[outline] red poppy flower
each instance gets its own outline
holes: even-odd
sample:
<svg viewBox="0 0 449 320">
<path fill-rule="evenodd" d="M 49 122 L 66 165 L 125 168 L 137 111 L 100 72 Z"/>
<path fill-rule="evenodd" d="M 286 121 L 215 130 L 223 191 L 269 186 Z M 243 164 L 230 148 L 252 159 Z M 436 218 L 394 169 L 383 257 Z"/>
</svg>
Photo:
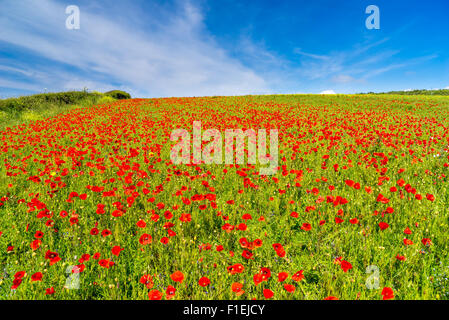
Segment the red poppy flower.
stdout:
<svg viewBox="0 0 449 320">
<path fill-rule="evenodd" d="M 249 246 L 249 243 L 247 239 L 243 237 L 244 238 L 240 238 L 239 240 L 239 244 L 240 242 L 241 247 L 246 248 Z"/>
<path fill-rule="evenodd" d="M 273 291 L 269 289 L 264 289 L 263 292 L 264 297 L 267 299 L 269 299 L 273 297 L 274 295 Z"/>
<path fill-rule="evenodd" d="M 170 285 L 169 285 L 166 290 L 166 298 L 169 299 L 173 298 L 176 292 L 176 288 Z"/>
<path fill-rule="evenodd" d="M 259 284 L 263 281 L 263 277 L 262 275 L 258 273 L 257 275 L 256 273 L 253 277 L 254 284 L 257 286 Z"/>
<path fill-rule="evenodd" d="M 110 260 L 108 259 L 102 259 L 99 261 L 99 265 L 103 267 L 104 268 L 109 268 L 110 264 Z"/>
<path fill-rule="evenodd" d="M 167 237 L 162 237 L 160 241 L 162 244 L 168 244 L 169 242 L 169 238 Z"/>
<path fill-rule="evenodd" d="M 24 280 L 21 278 L 15 278 L 13 281 L 11 288 L 11 290 L 14 290 L 18 288 L 22 282 Z"/>
<path fill-rule="evenodd" d="M 147 234 L 142 234 L 140 238 L 139 239 L 140 244 L 143 245 L 151 244 L 152 240 L 152 239 L 151 235 Z"/>
<path fill-rule="evenodd" d="M 352 266 L 350 262 L 349 264 L 349 262 L 345 260 L 341 260 L 341 265 L 340 263 L 341 269 L 345 272 L 346 272 L 351 269 L 352 269 Z"/>
<path fill-rule="evenodd" d="M 171 275 L 171 279 L 176 282 L 182 283 L 184 279 L 184 276 L 182 272 L 180 271 L 176 271 Z"/>
<path fill-rule="evenodd" d="M 305 278 L 303 274 L 303 270 L 301 270 L 297 272 L 293 275 L 292 274 L 292 279 L 295 281 L 300 281 Z"/>
<path fill-rule="evenodd" d="M 244 268 L 242 264 L 237 264 L 227 267 L 228 272 L 232 275 L 236 274 L 241 273 L 243 272 Z"/>
<path fill-rule="evenodd" d="M 55 291 L 54 287 L 50 287 L 52 288 L 47 288 L 45 292 L 45 295 L 52 295 L 56 292 Z"/>
<path fill-rule="evenodd" d="M 383 230 L 387 229 L 389 226 L 389 224 L 385 222 L 380 222 L 379 225 L 380 229 Z"/>
<path fill-rule="evenodd" d="M 206 277 L 201 277 L 198 282 L 199 285 L 203 287 L 208 286 L 210 284 L 210 280 Z"/>
<path fill-rule="evenodd" d="M 394 293 L 392 289 L 393 288 L 388 287 L 384 287 L 381 293 L 382 297 L 383 295 L 383 300 L 387 300 L 395 298 L 394 297 Z"/>
<path fill-rule="evenodd" d="M 378 201 L 376 202 L 380 202 L 385 204 L 389 202 L 389 199 L 384 196 L 381 194 L 379 194 L 376 200 Z"/>
<path fill-rule="evenodd" d="M 102 234 L 103 238 L 104 237 L 111 235 L 112 233 L 110 230 L 106 229 L 104 230 L 103 230 L 101 234 Z"/>
<path fill-rule="evenodd" d="M 255 239 L 253 242 L 254 246 L 257 248 L 262 246 L 263 242 L 261 239 Z"/>
<path fill-rule="evenodd" d="M 252 259 L 253 257 L 253 253 L 251 251 L 247 250 L 243 250 L 242 255 L 244 258 L 248 259 Z"/>
<path fill-rule="evenodd" d="M 36 239 L 40 239 L 42 238 L 44 234 L 43 232 L 38 230 L 37 232 L 36 230 L 35 237 Z"/>
<path fill-rule="evenodd" d="M 121 210 L 115 209 L 117 210 L 115 210 L 110 214 L 115 217 L 119 217 L 123 216 L 124 212 Z"/>
<path fill-rule="evenodd" d="M 284 284 L 284 288 L 287 292 L 292 293 L 296 290 L 296 287 L 294 285 L 290 284 Z"/>
<path fill-rule="evenodd" d="M 179 220 L 183 222 L 190 222 L 192 218 L 191 215 L 191 214 L 182 213 L 179 219 Z"/>
<path fill-rule="evenodd" d="M 243 286 L 243 284 L 236 282 L 235 282 L 231 285 L 231 289 L 237 296 L 241 296 L 246 291 L 242 290 Z"/>
<path fill-rule="evenodd" d="M 247 229 L 247 225 L 243 223 L 240 223 L 237 228 L 238 230 L 242 231 L 246 231 Z"/>
<path fill-rule="evenodd" d="M 143 275 L 140 279 L 140 283 L 144 284 L 147 288 L 147 289 L 151 289 L 153 287 L 154 283 L 152 277 L 153 276 L 146 274 L 148 275 Z"/>
<path fill-rule="evenodd" d="M 335 217 L 335 223 L 339 224 L 345 221 L 339 217 Z"/>
<path fill-rule="evenodd" d="M 40 272 L 38 272 L 34 273 L 31 277 L 31 281 L 41 281 L 43 276 L 44 275 Z"/>
<path fill-rule="evenodd" d="M 286 272 L 280 272 L 278 275 L 278 281 L 281 282 L 285 281 L 288 277 L 288 273 Z"/>
<path fill-rule="evenodd" d="M 116 256 L 119 256 L 120 252 L 125 249 L 123 248 L 122 248 L 119 246 L 114 246 L 111 250 L 112 254 Z"/>
<path fill-rule="evenodd" d="M 352 180 L 345 180 L 346 185 L 350 186 L 348 187 L 353 187 L 354 183 L 354 181 Z"/>
<path fill-rule="evenodd" d="M 267 281 L 271 276 L 271 270 L 269 268 L 263 267 L 262 267 L 258 273 L 262 275 L 262 279 L 263 281 Z"/>
<path fill-rule="evenodd" d="M 89 261 L 90 257 L 90 255 L 88 254 L 83 254 L 80 259 L 80 263 L 82 263 L 86 261 Z"/>
<path fill-rule="evenodd" d="M 162 293 L 160 291 L 156 290 L 151 290 L 148 294 L 150 300 L 161 300 L 162 298 Z"/>
<path fill-rule="evenodd" d="M 145 221 L 141 220 L 140 220 L 135 224 L 140 228 L 145 228 L 146 226 L 146 225 Z"/>
<path fill-rule="evenodd" d="M 286 253 L 287 252 L 283 249 L 279 250 L 277 250 L 276 253 L 278 256 L 282 258 L 285 257 Z"/>
<path fill-rule="evenodd" d="M 32 249 L 33 250 L 37 250 L 40 246 L 42 242 L 40 241 L 42 240 L 37 239 L 33 241 L 32 241 L 30 245 L 30 246 Z"/>
<path fill-rule="evenodd" d="M 61 259 L 58 254 L 59 253 L 53 252 L 52 253 L 49 249 L 46 253 L 45 258 L 46 259 L 50 260 L 50 265 L 52 265 L 56 263 L 61 260 Z"/>
<path fill-rule="evenodd" d="M 307 223 L 303 223 L 303 225 L 301 227 L 302 230 L 306 231 L 310 231 L 312 228 L 311 224 Z"/>
</svg>

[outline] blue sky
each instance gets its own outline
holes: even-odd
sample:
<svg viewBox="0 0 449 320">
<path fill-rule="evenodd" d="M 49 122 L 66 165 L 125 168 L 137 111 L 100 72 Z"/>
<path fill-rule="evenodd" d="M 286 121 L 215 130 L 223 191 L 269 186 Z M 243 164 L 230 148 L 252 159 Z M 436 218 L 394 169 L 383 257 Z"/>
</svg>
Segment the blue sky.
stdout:
<svg viewBox="0 0 449 320">
<path fill-rule="evenodd" d="M 123 89 L 138 97 L 149 97 L 331 92 L 342 93 L 419 89 L 449 88 L 449 0 L 412 1 L 354 0 L 336 1 L 242 1 L 236 0 L 192 1 L 50 0 L 0 0 L 0 98 L 49 91 L 77 90 L 85 88 L 101 91 Z M 69 5 L 77 5 L 80 10 L 80 30 L 68 30 L 64 24 L 68 16 L 64 9 Z M 365 25 L 367 5 L 376 5 L 380 11 L 380 29 L 368 30 Z"/>
</svg>

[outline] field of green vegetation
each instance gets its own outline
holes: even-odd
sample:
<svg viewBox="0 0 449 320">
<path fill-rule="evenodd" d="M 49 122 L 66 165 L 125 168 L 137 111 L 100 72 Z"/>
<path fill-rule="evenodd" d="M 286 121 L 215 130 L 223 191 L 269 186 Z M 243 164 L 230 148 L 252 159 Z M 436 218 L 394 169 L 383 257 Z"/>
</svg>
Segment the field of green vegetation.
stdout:
<svg viewBox="0 0 449 320">
<path fill-rule="evenodd" d="M 370 299 L 449 299 L 449 187 L 449 97 L 424 95 L 286 95 L 112 100 L 103 95 L 77 93 L 75 100 L 60 102 L 59 96 L 37 96 L 31 100 L 1 101 L 0 156 L 0 299 Z M 207 129 L 278 129 L 279 163 L 275 175 L 260 175 L 261 164 L 172 164 L 170 150 L 176 142 L 169 140 L 173 129 L 185 128 L 191 134 L 193 121 L 201 121 L 203 133 Z M 210 143 L 202 141 L 202 151 Z"/>
<path fill-rule="evenodd" d="M 77 91 L 54 93 L 45 93 L 15 98 L 0 99 L 0 130 L 8 126 L 20 124 L 32 120 L 42 120 L 62 112 L 68 111 L 74 108 L 83 106 L 85 107 L 97 104 L 102 104 L 114 102 L 118 99 L 127 99 L 132 98 L 128 93 L 116 90 L 103 93 L 97 92 Z"/>
</svg>

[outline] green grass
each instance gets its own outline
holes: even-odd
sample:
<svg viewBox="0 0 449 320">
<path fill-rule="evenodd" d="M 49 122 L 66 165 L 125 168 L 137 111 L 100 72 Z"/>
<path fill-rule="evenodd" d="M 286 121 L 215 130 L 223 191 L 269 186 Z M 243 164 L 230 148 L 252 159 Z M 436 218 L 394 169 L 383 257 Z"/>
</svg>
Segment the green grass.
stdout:
<svg viewBox="0 0 449 320">
<path fill-rule="evenodd" d="M 46 93 L 20 97 L 16 98 L 0 99 L 0 130 L 7 127 L 38 120 L 42 120 L 79 107 L 85 107 L 102 104 L 111 103 L 117 100 L 109 94 L 105 94 L 98 92 L 76 91 L 52 93 Z"/>
<path fill-rule="evenodd" d="M 322 299 L 330 295 L 343 299 L 381 299 L 384 286 L 392 288 L 396 299 L 448 299 L 449 287 L 449 214 L 447 208 L 449 202 L 447 146 L 449 142 L 449 97 L 427 96 L 367 95 L 274 95 L 258 96 L 155 99 L 118 101 L 103 105 L 70 109 L 43 120 L 29 122 L 1 131 L 0 170 L 0 245 L 0 299 L 147 299 L 149 290 L 138 281 L 145 274 L 153 275 L 154 289 L 164 293 L 169 285 L 177 287 L 175 299 L 263 299 L 263 289 L 273 290 L 275 299 Z M 173 166 L 170 162 L 170 132 L 177 126 L 191 131 L 193 120 L 202 120 L 203 129 L 213 127 L 222 132 L 227 128 L 253 128 L 274 126 L 280 129 L 280 166 L 286 166 L 273 177 L 261 177 L 256 174 L 259 166 L 191 165 Z M 64 290 L 68 276 L 67 267 L 79 264 L 81 254 L 101 252 L 101 259 L 112 259 L 116 264 L 107 270 L 92 258 L 84 262 L 86 269 L 79 275 L 80 290 Z M 243 236 L 250 241 L 261 239 L 264 245 L 253 250 L 254 259 L 244 259 L 239 241 Z M 217 208 L 212 208 L 209 199 L 185 204 L 181 197 L 190 198 L 197 194 L 215 194 Z M 37 218 L 41 208 L 30 212 L 31 202 L 36 196 L 51 212 L 51 217 Z M 379 270 L 379 287 L 371 289 L 366 286 L 372 275 L 366 269 L 375 265 Z M 252 280 L 262 267 L 270 268 L 272 277 L 256 286 Z M 297 288 L 294 293 L 287 292 L 277 280 L 278 272 L 289 272 L 286 282 Z M 425 197 L 419 201 L 397 183 L 403 179 Z M 14 292 L 10 289 L 16 271 L 27 271 L 22 283 Z M 40 249 L 32 250 L 30 244 L 37 229 L 44 232 Z M 45 257 L 46 250 L 57 251 L 62 260 L 51 266 Z M 243 178 L 236 173 L 244 168 L 257 187 L 245 187 Z M 345 197 L 350 202 L 336 206 L 325 200 L 329 195 Z M 101 186 L 107 191 L 115 190 L 115 197 L 105 197 L 86 186 Z M 107 237 L 89 235 L 94 225 L 113 232 Z M 170 229 L 176 232 L 167 245 L 159 241 L 169 235 L 164 225 L 168 221 L 174 224 Z M 248 229 L 225 232 L 221 227 L 226 223 L 237 226 L 245 222 Z M 225 268 L 236 263 L 244 265 L 244 273 L 232 275 Z M 345 273 L 335 261 L 338 256 L 350 262 L 353 268 Z M 242 282 L 245 293 L 238 297 L 230 289 L 233 282 Z M 171 281 L 170 275 L 177 270 L 184 272 L 185 280 L 182 284 Z M 127 210 L 120 218 L 112 216 L 117 201 Z M 279 258 L 271 246 L 281 242 L 287 254 Z M 143 246 L 138 241 L 143 233 L 151 234 L 153 243 Z M 31 275 L 38 271 L 44 273 L 43 282 L 30 282 Z M 78 198 L 66 202 L 72 191 L 87 195 L 85 201 Z M 197 280 L 205 275 L 212 281 L 210 286 L 200 287 Z M 362 184 L 359 190 L 345 185 L 346 178 Z M 111 248 L 116 245 L 124 248 L 119 257 L 111 255 Z M 290 277 L 302 269 L 306 278 L 298 282 Z M 376 200 L 379 192 L 391 199 L 387 205 Z M 179 220 L 182 213 L 191 213 L 192 221 L 183 223 Z M 68 221 L 72 213 L 78 214 L 79 222 L 73 225 Z M 96 214 L 99 203 L 106 205 L 106 214 Z M 45 295 L 45 288 L 55 287 L 55 295 Z M 301 230 L 302 223 L 311 223 L 311 231 Z M 381 231 L 378 222 L 388 222 L 389 228 Z M 141 219 L 147 223 L 145 229 L 138 228 L 136 224 Z M 429 237 L 433 244 L 427 247 L 420 241 Z M 404 237 L 413 240 L 414 245 L 404 246 Z M 211 244 L 211 250 L 198 250 L 202 244 Z M 250 213 L 253 219 L 244 221 L 241 216 Z M 435 201 L 426 200 L 426 194 L 434 194 Z M 174 218 L 165 218 L 164 213 L 170 210 Z M 334 219 L 341 216 L 345 221 L 338 225 Z M 412 230 L 411 236 L 403 233 L 407 226 Z M 395 212 L 381 215 L 390 206 Z M 68 217 L 59 216 L 62 209 L 69 213 Z M 405 255 L 406 261 L 397 260 L 396 255 Z M 127 202 L 130 196 L 136 197 L 131 206 Z M 218 244 L 224 246 L 224 251 L 214 250 Z M 131 148 L 138 150 L 139 154 L 132 157 Z M 302 170 L 300 178 L 291 170 Z M 355 225 L 348 221 L 353 218 L 360 220 Z M 157 203 L 164 203 L 166 208 L 158 209 Z M 204 211 L 198 207 L 203 203 L 208 205 Z M 28 180 L 38 175 L 40 182 Z M 298 219 L 289 215 L 294 211 L 298 213 Z M 339 164 L 339 171 L 333 169 L 333 164 Z M 154 222 L 154 212 L 161 217 Z M 54 226 L 45 225 L 51 219 Z M 15 246 L 9 253 L 7 246 Z"/>
</svg>

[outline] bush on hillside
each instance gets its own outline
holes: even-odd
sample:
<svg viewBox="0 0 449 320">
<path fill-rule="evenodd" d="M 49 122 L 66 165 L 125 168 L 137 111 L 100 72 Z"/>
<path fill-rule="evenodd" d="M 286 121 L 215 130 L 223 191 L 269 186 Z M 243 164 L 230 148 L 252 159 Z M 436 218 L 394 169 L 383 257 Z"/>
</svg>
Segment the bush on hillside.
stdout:
<svg viewBox="0 0 449 320">
<path fill-rule="evenodd" d="M 105 94 L 105 95 L 113 97 L 113 98 L 121 100 L 122 99 L 131 99 L 131 95 L 129 93 L 119 90 L 114 90 L 103 93 Z"/>
</svg>

